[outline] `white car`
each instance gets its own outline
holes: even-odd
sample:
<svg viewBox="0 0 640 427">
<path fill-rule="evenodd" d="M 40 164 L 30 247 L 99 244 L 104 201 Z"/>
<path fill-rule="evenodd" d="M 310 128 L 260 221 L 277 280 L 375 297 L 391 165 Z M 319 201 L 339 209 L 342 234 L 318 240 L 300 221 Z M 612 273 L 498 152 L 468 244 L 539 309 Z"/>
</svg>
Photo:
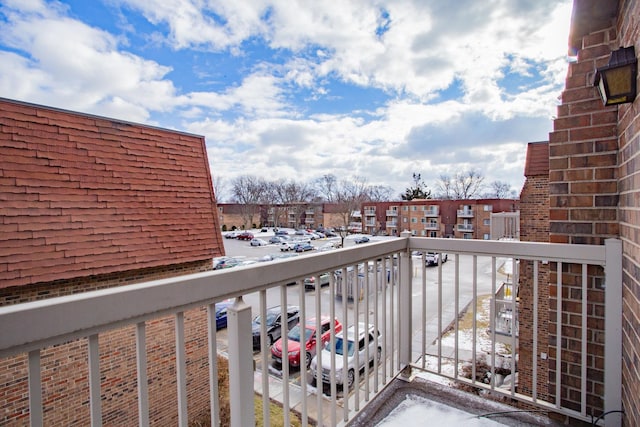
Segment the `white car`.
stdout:
<svg viewBox="0 0 640 427">
<path fill-rule="evenodd" d="M 299 242 L 291 240 L 289 241 L 285 241 L 281 243 L 280 244 L 280 251 L 289 251 L 294 250 L 296 245 Z"/>
<path fill-rule="evenodd" d="M 250 241 L 250 245 L 253 246 L 264 246 L 268 245 L 268 242 L 262 239 L 256 238 L 255 238 Z"/>
<path fill-rule="evenodd" d="M 381 340 L 380 335 L 373 325 L 367 325 L 361 321 L 358 325 L 358 336 L 356 341 L 355 336 L 355 325 L 352 325 L 346 330 L 346 340 L 344 331 L 337 333 L 335 339 L 335 371 L 334 376 L 336 384 L 343 385 L 343 375 L 344 357 L 343 355 L 346 351 L 347 357 L 347 386 L 351 387 L 355 380 L 356 358 L 356 350 L 358 353 L 358 370 L 361 371 L 365 368 L 365 363 L 371 363 L 375 361 L 381 362 Z M 322 381 L 325 383 L 331 383 L 331 342 L 329 341 L 323 348 L 321 352 L 322 374 Z M 318 355 L 312 359 L 311 366 L 312 374 L 317 382 L 317 363 Z"/>
<path fill-rule="evenodd" d="M 445 253 L 439 254 L 441 253 L 428 252 L 425 256 L 425 262 L 427 266 L 437 265 L 439 264 L 441 259 L 441 263 L 445 263 L 448 259 L 448 255 Z"/>
</svg>

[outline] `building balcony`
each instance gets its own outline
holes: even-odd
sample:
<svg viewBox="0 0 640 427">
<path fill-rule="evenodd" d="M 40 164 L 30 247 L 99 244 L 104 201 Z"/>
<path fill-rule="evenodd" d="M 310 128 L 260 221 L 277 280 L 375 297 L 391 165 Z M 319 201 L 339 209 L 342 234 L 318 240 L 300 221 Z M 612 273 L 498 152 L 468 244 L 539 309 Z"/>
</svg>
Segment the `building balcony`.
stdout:
<svg viewBox="0 0 640 427">
<path fill-rule="evenodd" d="M 286 426 L 291 412 L 301 413 L 302 424 L 345 425 L 357 418 L 367 406 L 379 403 L 376 396 L 393 391 L 398 379 L 415 383 L 414 377 L 427 374 L 510 401 L 519 401 L 544 412 L 553 412 L 591 423 L 591 409 L 585 397 L 577 404 L 553 396 L 567 392 L 603 399 L 605 412 L 619 409 L 620 376 L 622 243 L 611 238 L 600 246 L 411 237 L 405 232 L 401 237 L 383 239 L 335 250 L 228 269 L 200 273 L 9 306 L 0 307 L 0 365 L 18 356 L 30 374 L 23 384 L 28 391 L 28 406 L 24 412 L 32 425 L 47 425 L 48 418 L 65 409 L 57 406 L 47 390 L 62 369 L 83 370 L 86 383 L 79 403 L 88 402 L 79 424 L 102 425 L 104 405 L 125 397 L 114 395 L 107 400 L 102 393 L 113 379 L 104 377 L 100 366 L 121 363 L 121 349 L 133 355 L 138 377 L 130 401 L 120 404 L 136 412 L 140 425 L 150 425 L 150 401 L 175 406 L 180 425 L 189 426 L 190 388 L 195 379 L 186 375 L 195 341 L 202 344 L 213 362 L 218 354 L 228 355 L 231 426 L 255 426 L 254 396 L 261 398 L 265 425 L 269 425 L 269 403 L 275 399 L 283 408 Z M 525 393 L 514 381 L 504 387 L 497 384 L 496 365 L 490 365 L 491 379 L 487 382 L 461 376 L 462 367 L 492 362 L 493 357 L 482 353 L 496 348 L 496 338 L 471 315 L 470 344 L 458 336 L 465 307 L 475 311 L 476 303 L 483 295 L 494 295 L 508 264 L 511 279 L 518 279 L 521 261 L 531 263 L 533 295 L 546 284 L 537 275 L 541 264 L 556 268 L 558 305 L 567 286 L 581 295 L 585 314 L 567 330 L 573 334 L 565 338 L 565 328 L 556 328 L 554 341 L 571 340 L 575 345 L 575 329 L 587 331 L 587 306 L 602 305 L 605 333 L 604 362 L 607 366 L 602 395 L 595 396 L 587 381 L 587 363 L 577 364 L 570 377 L 558 368 L 550 393 L 538 394 L 535 383 L 547 373 L 537 371 L 542 363 L 525 364 L 522 356 L 519 360 L 520 377 L 534 378 L 533 390 Z M 338 320 L 344 329 L 369 323 L 380 334 L 374 350 L 361 353 L 369 360 L 360 371 L 335 370 L 336 360 L 346 361 L 346 355 L 337 355 L 333 344 L 316 356 L 309 369 L 290 369 L 286 363 L 278 370 L 273 367 L 266 326 L 261 324 L 259 332 L 252 331 L 252 318 L 258 314 L 265 318 L 267 306 L 299 305 L 299 320 L 304 324 L 320 312 Z M 506 331 L 510 344 L 500 357 L 517 361 L 520 352 L 516 338 L 518 306 L 505 287 L 502 295 L 503 320 L 512 319 Z M 161 363 L 175 365 L 174 378 L 162 378 L 177 394 L 175 400 L 154 395 L 154 371 L 147 368 L 147 362 L 158 363 L 157 357 L 164 357 Z M 163 318 L 175 325 L 175 347 L 148 357 L 156 324 Z M 42 364 L 51 363 L 51 349 L 68 342 L 86 351 L 84 359 L 61 359 L 55 370 L 43 371 Z M 589 276 L 572 273 L 592 271 L 595 266 L 603 267 L 607 298 L 591 301 L 593 297 Z M 127 327 L 132 339 L 118 344 L 118 352 L 105 351 L 106 334 Z M 215 304 L 231 297 L 234 302 L 228 309 L 228 329 L 216 330 Z M 538 347 L 538 313 L 532 311 L 533 354 L 544 352 L 545 358 L 566 351 L 564 347 L 551 351 Z M 327 272 L 329 284 L 320 292 L 306 292 L 303 277 L 318 276 Z M 185 331 L 185 320 L 192 310 L 209 313 L 205 326 Z M 219 421 L 218 386 L 210 386 L 204 393 L 211 406 L 213 426 Z M 448 262 L 427 268 L 422 254 L 430 252 L 448 254 Z M 209 378 L 218 378 L 218 364 L 208 362 Z M 496 317 L 490 319 L 489 329 L 496 332 L 501 325 Z M 328 386 L 315 388 L 313 378 L 325 378 Z M 576 351 L 587 358 L 587 341 L 582 342 Z M 553 321 L 561 325 L 564 314 L 559 310 Z M 322 358 L 330 358 L 329 368 L 322 369 Z M 351 388 L 336 385 L 354 382 Z M 334 343 L 335 326 L 329 331 Z M 281 343 L 286 352 L 289 339 Z"/>
<path fill-rule="evenodd" d="M 370 227 L 375 227 L 376 225 L 376 221 L 374 220 L 365 220 L 365 226 Z"/>
<path fill-rule="evenodd" d="M 457 230 L 463 232 L 473 232 L 474 228 L 473 229 L 473 224 L 457 224 Z"/>
<path fill-rule="evenodd" d="M 424 211 L 424 216 L 427 217 L 438 217 L 439 215 L 439 211 L 438 207 L 430 207 L 430 208 Z"/>
<path fill-rule="evenodd" d="M 396 210 L 386 210 L 386 216 L 389 217 L 397 217 L 398 215 L 398 211 Z"/>
<path fill-rule="evenodd" d="M 457 210 L 457 217 L 460 218 L 472 218 L 474 217 L 474 213 L 472 210 L 464 209 L 462 210 Z"/>
<path fill-rule="evenodd" d="M 386 228 L 397 228 L 398 224 L 397 221 L 387 221 L 386 224 Z"/>
<path fill-rule="evenodd" d="M 366 209 L 364 211 L 364 215 L 367 216 L 376 216 L 376 210 L 372 210 Z"/>
<path fill-rule="evenodd" d="M 313 215 L 315 214 L 315 210 L 311 209 L 309 209 L 305 211 L 305 215 Z"/>
<path fill-rule="evenodd" d="M 439 223 L 435 222 L 426 222 L 428 223 L 424 223 L 424 229 L 427 230 L 439 230 Z"/>
<path fill-rule="evenodd" d="M 305 224 L 309 225 L 310 224 L 314 224 L 315 222 L 314 218 L 305 218 Z"/>
</svg>

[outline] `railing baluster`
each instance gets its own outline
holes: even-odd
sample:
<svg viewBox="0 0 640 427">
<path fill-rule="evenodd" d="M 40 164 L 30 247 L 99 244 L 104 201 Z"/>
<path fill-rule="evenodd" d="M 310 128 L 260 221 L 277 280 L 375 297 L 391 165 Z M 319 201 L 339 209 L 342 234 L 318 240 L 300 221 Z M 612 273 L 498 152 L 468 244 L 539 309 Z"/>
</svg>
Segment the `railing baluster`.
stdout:
<svg viewBox="0 0 640 427">
<path fill-rule="evenodd" d="M 318 424 L 322 426 L 323 412 L 323 398 L 322 393 L 323 389 L 322 372 L 322 341 L 321 337 L 322 333 L 321 328 L 317 328 L 316 356 L 317 358 L 316 373 L 316 377 L 320 379 L 320 380 L 316 382 L 317 390 L 316 402 L 317 408 L 317 416 Z M 315 281 L 316 285 L 315 290 L 315 309 L 317 314 L 321 313 L 322 308 L 321 305 L 321 292 L 320 275 L 315 275 Z M 334 324 L 334 318 L 330 317 L 331 324 Z M 304 378 L 303 382 L 306 382 L 306 377 L 302 377 Z M 304 294 L 304 288 L 300 291 Z M 303 395 L 305 395 L 305 389 L 303 389 Z M 316 318 L 320 318 L 319 314 Z"/>
<path fill-rule="evenodd" d="M 369 362 L 370 358 L 369 347 L 371 345 L 368 331 L 369 329 L 369 310 L 370 288 L 370 280 L 369 267 L 370 269 L 369 261 L 365 261 L 365 271 L 367 272 L 365 276 L 365 285 L 364 308 L 364 317 L 363 322 L 365 326 L 365 363 L 364 376 L 365 380 L 364 384 L 365 388 L 364 393 L 365 394 L 364 398 L 365 402 L 369 402 L 370 392 L 370 373 L 369 368 L 370 364 Z M 377 270 L 373 270 L 373 275 L 377 277 Z"/>
<path fill-rule="evenodd" d="M 280 285 L 281 307 L 281 338 L 282 350 L 281 358 L 283 394 L 283 424 L 286 426 L 290 425 L 290 418 L 289 416 L 290 408 L 289 365 L 288 360 L 288 335 L 289 329 L 288 325 L 287 308 L 288 303 L 287 298 L 287 292 L 286 285 Z M 300 317 L 301 337 L 305 334 L 304 329 L 306 320 L 304 311 L 300 310 Z"/>
<path fill-rule="evenodd" d="M 342 368 L 343 407 L 343 420 L 346 424 L 349 418 L 349 390 L 347 378 L 348 373 L 347 368 L 348 367 L 346 345 L 345 339 L 346 335 L 346 329 L 348 326 L 347 307 L 348 303 L 348 284 L 351 283 L 351 292 L 353 295 L 353 282 L 357 280 L 357 265 L 353 265 L 351 273 L 350 275 L 347 268 L 343 268 L 342 273 L 343 282 L 342 305 L 342 312 L 343 322 L 342 326 L 343 336 Z"/>
<path fill-rule="evenodd" d="M 263 423 L 266 427 L 270 425 L 270 399 L 269 382 L 268 349 L 269 351 L 268 343 L 266 318 L 267 314 L 267 301 L 266 303 L 267 293 L 266 289 L 259 292 L 260 328 L 260 343 L 261 355 L 262 373 L 261 377 L 262 381 L 262 396 L 263 418 Z"/>
<path fill-rule="evenodd" d="M 514 397 L 515 393 L 516 379 L 515 381 L 516 366 L 517 338 L 516 340 L 518 323 L 518 310 L 516 298 L 518 292 L 517 291 L 518 277 L 517 262 L 516 258 L 512 258 L 512 273 L 511 296 L 511 304 L 512 310 L 511 315 L 512 315 L 510 327 L 511 341 L 511 362 L 512 360 L 511 373 L 512 377 L 511 382 L 511 396 Z"/>
<path fill-rule="evenodd" d="M 178 422 L 180 426 L 187 427 L 188 423 L 187 397 L 186 382 L 186 356 L 185 347 L 184 324 L 184 312 L 179 312 L 175 314 L 175 336 L 176 358 L 176 374 L 177 388 L 178 410 Z"/>
<path fill-rule="evenodd" d="M 472 313 L 473 317 L 472 322 L 472 337 L 473 335 L 472 344 L 472 383 L 475 384 L 476 380 L 476 364 L 477 342 L 477 306 L 478 302 L 477 275 L 477 255 L 473 255 L 472 268 L 472 305 Z"/>
<path fill-rule="evenodd" d="M 98 334 L 88 336 L 88 353 L 89 375 L 90 407 L 91 425 L 95 427 L 102 425 L 101 392 L 100 358 Z"/>
<path fill-rule="evenodd" d="M 421 319 L 422 341 L 422 363 L 421 365 L 422 369 L 426 369 L 426 362 L 427 340 L 426 309 L 427 305 L 426 278 L 426 256 L 424 252 L 420 255 L 421 262 L 420 266 L 421 276 L 421 290 L 422 294 L 421 297 L 422 308 Z"/>
<path fill-rule="evenodd" d="M 381 283 L 377 273 L 374 280 L 375 289 L 374 293 L 373 322 L 377 331 L 380 333 L 379 310 L 379 295 L 382 289 L 386 288 L 387 276 L 387 272 L 383 265 L 381 265 L 377 259 L 374 262 L 374 267 L 377 272 L 380 267 L 382 274 L 382 279 Z M 374 392 L 378 393 L 379 371 L 380 359 L 377 352 L 374 355 L 374 365 L 375 369 L 374 382 Z M 383 351 L 380 355 L 384 354 L 384 343 L 383 346 Z"/>
<path fill-rule="evenodd" d="M 215 304 L 212 303 L 207 306 L 207 333 L 208 351 L 209 373 L 209 385 L 210 413 L 211 425 L 216 427 L 220 425 L 219 405 L 218 378 L 217 349 L 216 326 L 216 311 Z"/>
<path fill-rule="evenodd" d="M 41 363 L 40 350 L 33 350 L 28 353 L 28 372 L 29 394 L 29 402 L 30 424 L 33 427 L 39 427 L 43 426 L 42 390 L 41 375 Z"/>
<path fill-rule="evenodd" d="M 300 374 L 300 379 L 302 402 L 302 423 L 304 427 L 308 424 L 307 404 L 306 364 L 306 323 L 302 322 L 306 320 L 305 316 L 306 312 L 306 303 L 304 281 L 302 280 L 297 280 L 296 285 L 299 291 L 299 305 L 302 315 L 300 326 L 301 326 L 299 346 L 299 354 L 300 362 L 299 366 Z M 320 323 L 320 312 L 316 310 L 316 324 Z M 316 291 L 320 285 L 318 276 L 315 276 Z M 319 350 L 318 346 L 321 341 L 316 341 L 316 350 Z M 283 353 L 283 364 L 285 360 L 285 356 Z M 288 364 L 288 353 L 286 359 Z M 316 333 L 316 340 L 318 336 Z M 319 328 L 315 331 L 318 332 Z M 318 419 L 321 419 L 319 415 Z"/>
<path fill-rule="evenodd" d="M 490 312 L 491 334 L 491 377 L 490 382 L 491 386 L 491 390 L 494 390 L 496 386 L 495 381 L 495 365 L 496 361 L 495 357 L 496 349 L 496 329 L 497 325 L 496 318 L 497 312 L 496 307 L 497 303 L 496 298 L 496 287 L 497 273 L 496 258 L 495 256 L 491 258 L 491 303 Z"/>
<path fill-rule="evenodd" d="M 357 277 L 357 293 L 354 297 L 353 314 L 354 340 L 355 349 L 354 350 L 354 360 L 355 364 L 354 375 L 354 410 L 359 412 L 359 403 L 360 399 L 359 388 L 359 378 L 360 380 L 359 371 L 359 339 L 358 341 L 359 333 L 359 300 L 362 292 L 360 288 L 361 281 L 359 275 Z M 363 266 L 363 271 L 364 277 L 368 276 L 368 272 L 364 268 L 366 265 L 362 264 L 358 264 Z M 343 336 L 348 339 L 347 332 L 345 329 Z"/>
<path fill-rule="evenodd" d="M 460 289 L 459 266 L 459 254 L 455 254 L 454 286 L 454 326 L 454 378 L 458 379 L 459 351 L 459 317 L 460 309 L 459 305 L 460 297 Z M 442 257 L 440 253 L 438 261 L 438 269 L 442 271 Z"/>
<path fill-rule="evenodd" d="M 335 349 L 336 345 L 335 334 L 336 334 L 335 327 L 335 323 L 331 321 L 330 332 L 330 343 L 332 351 L 330 363 L 331 367 L 330 376 L 330 388 L 331 402 L 336 402 L 337 398 L 337 386 L 335 377 L 336 373 Z M 329 288 L 330 301 L 329 303 L 331 320 L 336 318 L 336 311 L 335 307 L 336 301 L 336 277 L 335 272 L 330 275 Z M 333 404 L 331 406 L 331 425 L 336 425 L 337 421 L 337 405 Z M 321 379 L 318 385 L 319 385 L 321 393 L 323 387 Z M 345 276 L 341 276 L 342 281 Z"/>
<path fill-rule="evenodd" d="M 438 287 L 438 313 L 437 350 L 437 370 L 438 374 L 442 374 L 442 340 L 443 322 L 442 318 L 443 314 L 443 293 L 442 270 L 438 269 L 437 285 Z M 425 258 L 425 264 L 426 262 L 426 256 Z"/>
<path fill-rule="evenodd" d="M 556 352 L 556 372 L 555 379 L 556 383 L 555 398 L 555 404 L 556 408 L 561 408 L 561 377 L 562 333 L 562 287 L 562 263 L 557 261 L 557 268 L 556 275 L 557 273 L 556 290 L 556 346 L 555 344 Z"/>
<path fill-rule="evenodd" d="M 538 367 L 538 290 L 539 282 L 538 278 L 539 272 L 539 263 L 536 259 L 533 263 L 533 336 L 532 361 L 533 372 L 532 373 L 532 397 L 534 404 L 537 400 L 537 389 Z"/>
<path fill-rule="evenodd" d="M 587 265 L 582 263 L 582 276 L 581 287 L 582 299 L 581 303 L 582 309 L 581 342 L 581 414 L 586 417 L 587 399 L 587 328 L 588 312 L 587 307 L 588 288 Z"/>
<path fill-rule="evenodd" d="M 149 426 L 149 403 L 148 388 L 147 365 L 146 340 L 146 327 L 145 322 L 140 322 L 136 324 L 136 355 L 137 373 L 138 395 L 138 412 L 139 426 L 144 427 Z"/>
<path fill-rule="evenodd" d="M 395 258 L 398 254 L 394 253 L 390 258 L 391 266 L 392 285 L 390 288 L 389 299 L 390 297 L 389 306 L 390 330 L 390 335 L 391 347 L 389 369 L 390 367 L 390 377 L 394 376 L 397 369 L 395 369 L 396 354 L 398 347 L 396 342 L 395 325 L 395 318 L 396 312 L 394 308 L 395 304 L 395 293 L 397 286 L 397 281 L 395 265 Z"/>
<path fill-rule="evenodd" d="M 389 273 L 389 281 L 385 285 L 382 293 L 381 316 L 383 347 L 382 364 L 382 384 L 386 386 L 387 378 L 387 357 L 388 352 L 387 339 L 388 334 L 387 327 L 387 321 L 386 317 L 387 311 L 387 293 L 393 286 L 393 266 L 392 264 Z M 383 260 L 383 266 L 386 275 L 387 267 L 387 259 L 386 256 Z"/>
</svg>

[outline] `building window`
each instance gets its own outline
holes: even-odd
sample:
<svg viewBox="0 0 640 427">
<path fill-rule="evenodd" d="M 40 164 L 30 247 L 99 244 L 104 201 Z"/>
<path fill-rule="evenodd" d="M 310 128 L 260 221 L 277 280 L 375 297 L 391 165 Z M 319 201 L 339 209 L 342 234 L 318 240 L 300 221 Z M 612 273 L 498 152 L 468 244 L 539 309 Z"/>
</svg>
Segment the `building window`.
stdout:
<svg viewBox="0 0 640 427">
<path fill-rule="evenodd" d="M 405 216 L 403 219 L 404 224 L 405 223 L 407 223 L 407 219 Z"/>
<path fill-rule="evenodd" d="M 492 212 L 492 205 L 484 205 L 484 211 Z"/>
<path fill-rule="evenodd" d="M 403 206 L 402 209 L 404 211 L 408 211 L 408 206 Z"/>
<path fill-rule="evenodd" d="M 431 231 L 429 237 L 433 237 L 433 238 L 437 237 L 437 232 L 435 231 Z"/>
<path fill-rule="evenodd" d="M 490 235 L 487 233 L 486 232 L 483 236 L 483 239 L 486 240 L 490 240 Z"/>
<path fill-rule="evenodd" d="M 472 235 L 469 233 L 464 233 L 463 235 L 463 239 L 472 239 Z"/>
<path fill-rule="evenodd" d="M 411 223 L 416 223 L 417 221 L 417 219 L 415 218 L 411 218 Z"/>
<path fill-rule="evenodd" d="M 483 221 L 483 225 L 488 226 L 490 225 L 490 219 L 484 219 Z"/>
<path fill-rule="evenodd" d="M 417 206 L 412 206 L 412 211 L 416 211 L 417 210 Z"/>
</svg>

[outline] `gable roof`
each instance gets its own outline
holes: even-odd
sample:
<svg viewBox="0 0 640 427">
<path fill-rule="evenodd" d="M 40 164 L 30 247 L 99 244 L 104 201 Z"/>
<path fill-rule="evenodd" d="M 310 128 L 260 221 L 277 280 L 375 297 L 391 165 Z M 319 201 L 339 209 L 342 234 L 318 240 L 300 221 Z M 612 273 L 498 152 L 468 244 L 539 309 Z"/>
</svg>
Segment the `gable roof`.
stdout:
<svg viewBox="0 0 640 427">
<path fill-rule="evenodd" d="M 223 245 L 217 221 L 216 206 L 203 137 L 199 136 L 19 102 L 0 98 L 0 288 L 42 282 L 175 264 L 212 258 L 223 254 Z"/>
<path fill-rule="evenodd" d="M 524 173 L 524 177 L 533 176 L 541 176 L 549 174 L 549 144 L 545 141 L 540 142 L 533 142 L 528 144 Z"/>
</svg>

